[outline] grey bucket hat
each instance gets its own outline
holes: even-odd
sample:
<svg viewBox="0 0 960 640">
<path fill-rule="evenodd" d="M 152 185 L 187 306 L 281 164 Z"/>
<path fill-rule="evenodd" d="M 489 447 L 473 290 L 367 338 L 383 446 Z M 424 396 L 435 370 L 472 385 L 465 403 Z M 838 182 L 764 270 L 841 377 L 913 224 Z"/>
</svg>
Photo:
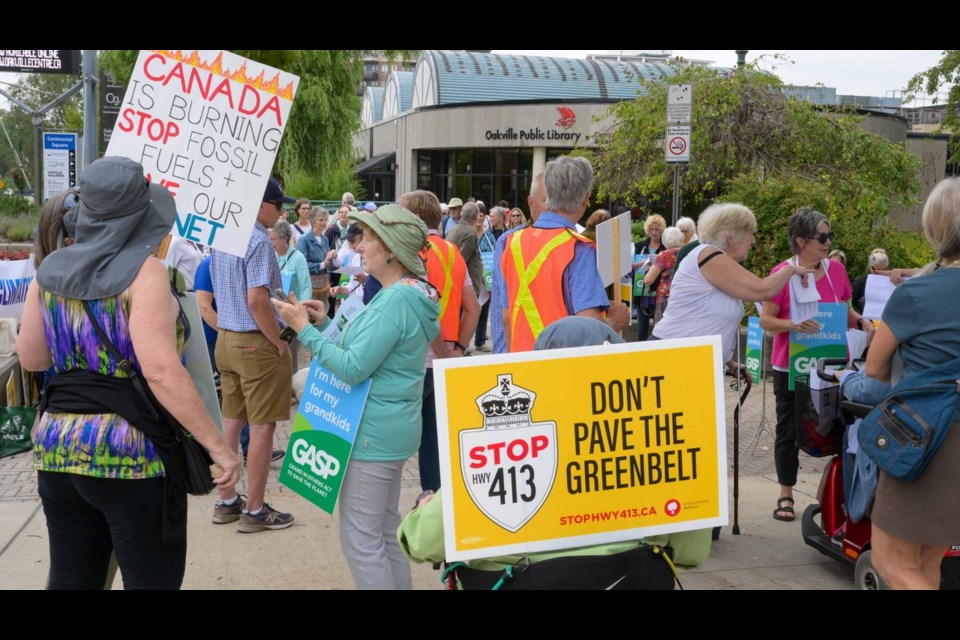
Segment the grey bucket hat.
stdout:
<svg viewBox="0 0 960 640">
<path fill-rule="evenodd" d="M 95 161 L 83 170 L 79 177 L 80 203 L 65 216 L 66 225 L 75 227 L 75 243 L 49 255 L 38 269 L 37 280 L 44 289 L 68 298 L 91 300 L 113 296 L 125 290 L 136 276 L 141 266 L 166 235 L 170 233 L 176 219 L 175 201 L 167 189 L 147 180 L 139 163 L 125 157 L 109 156 Z"/>
</svg>

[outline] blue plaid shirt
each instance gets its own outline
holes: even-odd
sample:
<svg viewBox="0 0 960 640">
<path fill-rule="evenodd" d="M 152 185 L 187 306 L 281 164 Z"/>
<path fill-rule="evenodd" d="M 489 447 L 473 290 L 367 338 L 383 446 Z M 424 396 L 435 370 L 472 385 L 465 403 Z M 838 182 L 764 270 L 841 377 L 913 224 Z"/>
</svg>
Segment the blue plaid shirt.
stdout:
<svg viewBox="0 0 960 640">
<path fill-rule="evenodd" d="M 218 328 L 239 332 L 260 330 L 248 307 L 247 300 L 247 290 L 266 286 L 271 297 L 274 290 L 282 286 L 281 276 L 275 253 L 269 240 L 266 229 L 258 220 L 254 226 L 247 248 L 246 256 L 242 258 L 220 251 L 214 251 L 210 267 L 214 293 L 217 302 Z M 274 314 L 279 324 L 283 325 L 274 309 Z"/>
</svg>

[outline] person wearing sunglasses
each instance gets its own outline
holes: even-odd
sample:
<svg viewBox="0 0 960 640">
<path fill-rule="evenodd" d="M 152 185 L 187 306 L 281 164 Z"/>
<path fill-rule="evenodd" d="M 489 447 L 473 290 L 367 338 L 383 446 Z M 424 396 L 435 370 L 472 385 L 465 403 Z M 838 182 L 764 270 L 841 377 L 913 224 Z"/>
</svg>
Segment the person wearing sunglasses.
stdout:
<svg viewBox="0 0 960 640">
<path fill-rule="evenodd" d="M 780 494 L 773 517 L 782 521 L 795 520 L 793 488 L 796 483 L 799 464 L 799 451 L 796 440 L 796 423 L 795 392 L 789 390 L 789 332 L 813 334 L 820 330 L 820 324 L 813 318 L 794 324 L 790 313 L 790 287 L 788 283 L 770 299 L 763 303 L 760 319 L 761 328 L 774 335 L 771 353 L 771 361 L 774 371 L 774 388 L 777 418 L 774 454 Z M 830 222 L 824 214 L 805 206 L 794 213 L 788 221 L 788 230 L 793 256 L 773 268 L 770 275 L 790 266 L 812 269 L 821 303 L 845 303 L 853 297 L 850 281 L 845 268 L 840 262 L 827 259 L 834 237 Z M 860 328 L 868 333 L 868 340 L 873 336 L 873 324 L 862 317 L 852 307 L 848 307 L 847 324 L 849 328 Z"/>
<path fill-rule="evenodd" d="M 507 223 L 507 228 L 510 229 L 521 228 L 527 226 L 527 220 L 520 208 L 514 208 L 510 213 Z"/>
</svg>

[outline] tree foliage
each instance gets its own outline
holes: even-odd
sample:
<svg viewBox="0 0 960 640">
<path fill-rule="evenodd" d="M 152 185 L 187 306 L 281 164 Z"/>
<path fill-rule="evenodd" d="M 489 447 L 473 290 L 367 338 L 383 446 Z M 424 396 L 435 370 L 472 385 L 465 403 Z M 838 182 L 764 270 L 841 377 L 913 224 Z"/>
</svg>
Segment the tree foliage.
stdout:
<svg viewBox="0 0 960 640">
<path fill-rule="evenodd" d="M 860 116 L 844 110 L 826 111 L 808 102 L 786 96 L 779 78 L 747 68 L 732 74 L 701 66 L 679 69 L 669 83 L 692 83 L 691 162 L 679 168 L 684 214 L 694 216 L 712 201 L 739 201 L 754 209 L 758 219 L 757 245 L 749 262 L 756 273 L 764 273 L 789 254 L 785 230 L 788 217 L 800 206 L 811 204 L 830 217 L 837 232 L 836 246 L 847 251 L 852 274 L 862 270 L 868 251 L 894 233 L 884 220 L 891 207 L 911 203 L 918 193 L 917 159 L 899 146 L 859 128 Z M 600 197 L 650 205 L 650 209 L 670 210 L 674 169 L 664 161 L 663 139 L 665 134 L 667 82 L 646 81 L 644 96 L 611 107 L 612 127 L 597 140 L 597 148 L 592 154 Z M 887 245 L 894 264 L 899 250 Z"/>
<path fill-rule="evenodd" d="M 6 109 L 0 111 L 0 116 L 10 138 L 9 144 L 7 138 L 0 133 L 0 177 L 6 176 L 19 190 L 27 185 L 16 163 L 13 145 L 23 164 L 24 172 L 33 181 L 33 150 L 34 132 L 30 114 L 13 103 L 7 103 Z M 72 75 L 32 73 L 20 75 L 16 84 L 8 88 L 9 93 L 34 109 L 38 109 L 51 102 L 78 82 L 78 77 Z M 43 114 L 41 118 L 41 128 L 45 131 L 81 131 L 83 126 L 82 105 L 82 92 L 77 92 L 65 101 Z"/>
<path fill-rule="evenodd" d="M 942 54 L 940 61 L 929 69 L 915 75 L 908 84 L 907 90 L 908 94 L 924 93 L 936 96 L 942 87 L 948 86 L 946 108 L 939 131 L 948 130 L 952 132 L 950 144 L 951 154 L 950 162 L 960 162 L 960 50 L 945 50 Z"/>
<path fill-rule="evenodd" d="M 288 180 L 318 190 L 311 193 L 297 193 L 305 197 L 322 198 L 340 197 L 342 192 L 356 186 L 351 171 L 354 161 L 350 136 L 359 129 L 360 96 L 355 95 L 363 74 L 363 56 L 369 52 L 361 50 L 234 50 L 233 53 L 297 75 L 300 80 L 273 173 Z M 122 83 L 128 82 L 139 52 L 130 50 L 101 51 L 100 62 Z M 392 50 L 379 52 L 389 58 L 411 59 L 420 52 Z"/>
</svg>

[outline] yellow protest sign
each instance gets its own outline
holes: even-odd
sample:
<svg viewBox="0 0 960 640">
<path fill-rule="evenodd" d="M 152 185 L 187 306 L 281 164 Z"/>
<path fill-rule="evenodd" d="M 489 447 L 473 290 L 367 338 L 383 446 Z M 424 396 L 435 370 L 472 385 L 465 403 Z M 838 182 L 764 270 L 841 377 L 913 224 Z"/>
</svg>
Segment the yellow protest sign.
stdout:
<svg viewBox="0 0 960 640">
<path fill-rule="evenodd" d="M 447 559 L 462 560 L 513 553 L 553 550 L 634 539 L 647 535 L 705 528 L 727 524 L 724 406 L 719 336 L 434 361 Z"/>
</svg>

